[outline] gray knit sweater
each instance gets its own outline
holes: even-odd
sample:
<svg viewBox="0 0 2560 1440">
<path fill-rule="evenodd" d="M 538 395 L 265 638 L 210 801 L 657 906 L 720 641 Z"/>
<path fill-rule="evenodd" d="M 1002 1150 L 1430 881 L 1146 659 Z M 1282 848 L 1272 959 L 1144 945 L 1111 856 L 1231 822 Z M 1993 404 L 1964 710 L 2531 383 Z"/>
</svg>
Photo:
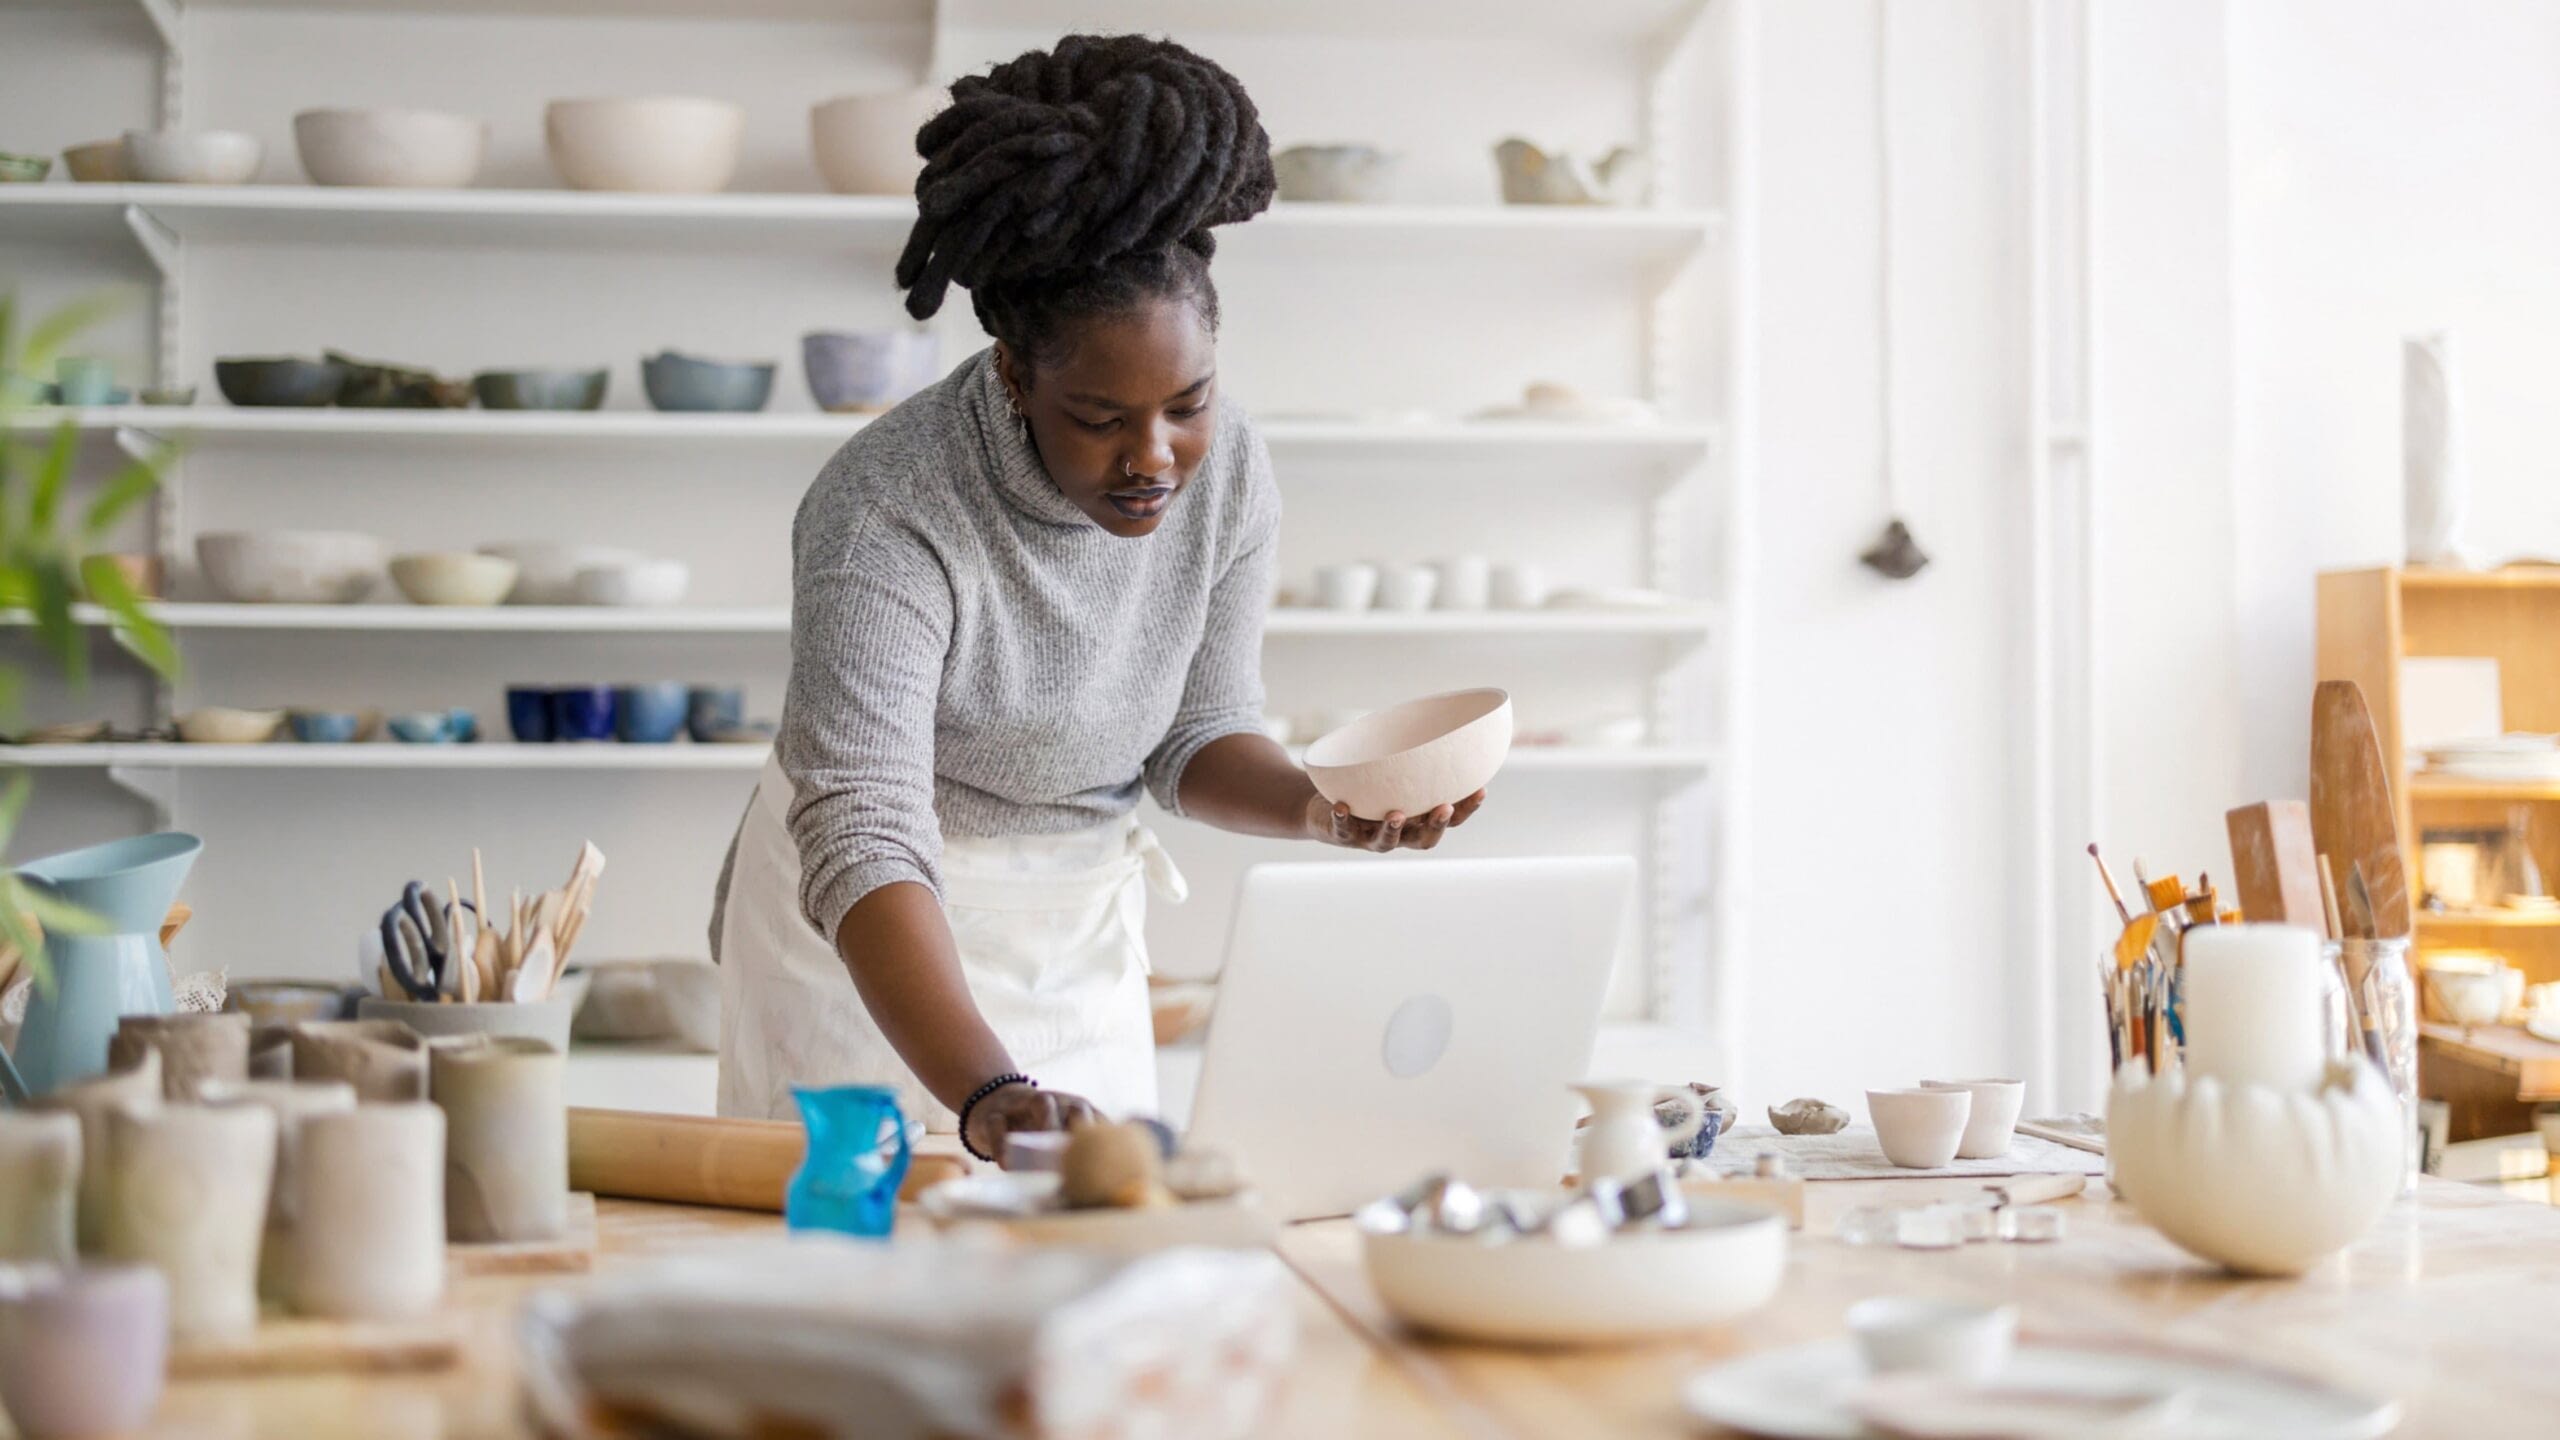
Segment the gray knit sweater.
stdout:
<svg viewBox="0 0 2560 1440">
<path fill-rule="evenodd" d="M 829 462 L 803 500 L 794 528 L 793 662 L 776 752 L 795 789 L 788 822 L 802 863 L 801 910 L 820 935 L 832 938 L 853 903 L 881 885 L 912 879 L 938 890 L 941 838 L 1063 833 L 1128 813 L 1144 788 L 1175 814 L 1184 767 L 1211 740 L 1261 727 L 1260 641 L 1281 508 L 1266 449 L 1240 408 L 1223 400 L 1209 456 L 1150 536 L 1121 539 L 1097 526 L 1054 487 L 984 352 L 856 434 Z M 729 876 L 724 865 L 711 929 L 716 953 Z"/>
</svg>

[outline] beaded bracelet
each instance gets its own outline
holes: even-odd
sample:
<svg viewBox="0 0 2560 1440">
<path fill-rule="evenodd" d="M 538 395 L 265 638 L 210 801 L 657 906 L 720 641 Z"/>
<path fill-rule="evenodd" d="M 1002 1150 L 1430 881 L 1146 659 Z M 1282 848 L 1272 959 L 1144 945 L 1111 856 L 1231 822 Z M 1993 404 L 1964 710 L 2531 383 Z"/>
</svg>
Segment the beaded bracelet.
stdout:
<svg viewBox="0 0 2560 1440">
<path fill-rule="evenodd" d="M 977 1088 L 966 1100 L 958 1113 L 958 1132 L 965 1151 L 978 1160 L 995 1163 L 999 1157 L 980 1152 L 970 1138 L 968 1127 L 970 1116 L 976 1105 L 998 1090 L 1009 1085 L 1019 1084 L 1038 1089 L 1037 1082 L 1019 1072 L 1006 1072 L 990 1079 Z"/>
</svg>

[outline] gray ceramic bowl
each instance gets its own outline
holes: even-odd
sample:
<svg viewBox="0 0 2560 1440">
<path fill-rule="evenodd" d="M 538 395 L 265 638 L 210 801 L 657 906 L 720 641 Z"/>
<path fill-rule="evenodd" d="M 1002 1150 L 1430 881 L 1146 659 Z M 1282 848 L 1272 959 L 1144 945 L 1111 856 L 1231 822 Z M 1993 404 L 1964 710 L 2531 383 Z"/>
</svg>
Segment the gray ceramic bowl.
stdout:
<svg viewBox="0 0 2560 1440">
<path fill-rule="evenodd" d="M 585 411 L 599 409 L 605 397 L 609 379 L 609 370 L 530 369 L 481 371 L 471 381 L 483 408 L 493 410 Z"/>
<path fill-rule="evenodd" d="M 327 406 L 336 400 L 347 378 L 346 368 L 331 362 L 290 357 L 218 359 L 215 364 L 216 381 L 224 397 L 234 405 L 270 407 L 291 406 L 308 407 Z"/>
<path fill-rule="evenodd" d="M 749 412 L 763 410 L 771 395 L 777 365 L 771 362 L 719 362 L 665 351 L 642 362 L 643 384 L 652 405 L 660 411 L 719 412 Z"/>
</svg>

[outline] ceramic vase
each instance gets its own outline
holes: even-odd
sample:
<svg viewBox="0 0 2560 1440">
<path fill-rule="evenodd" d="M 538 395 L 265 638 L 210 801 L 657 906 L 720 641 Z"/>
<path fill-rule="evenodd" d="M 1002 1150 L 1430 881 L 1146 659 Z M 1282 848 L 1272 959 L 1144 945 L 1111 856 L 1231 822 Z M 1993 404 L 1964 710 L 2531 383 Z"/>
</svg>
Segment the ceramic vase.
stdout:
<svg viewBox="0 0 2560 1440">
<path fill-rule="evenodd" d="M 293 1027 L 291 1042 L 291 1072 L 303 1080 L 339 1080 L 349 1084 L 362 1104 L 424 1101 L 428 1088 L 428 1058 L 424 1039 L 402 1022 L 390 1020 L 304 1022 Z"/>
<path fill-rule="evenodd" d="M 65 1269 L 0 1267 L 0 1403 L 23 1440 L 56 1440 L 139 1433 L 157 1409 L 165 1381 L 170 1330 L 170 1290 L 159 1271 L 143 1266 L 89 1266 Z"/>
<path fill-rule="evenodd" d="M 2469 563 L 2460 546 L 2460 531 L 2467 506 L 2468 476 L 2464 460 L 2452 341 L 2444 331 L 2405 338 L 2403 348 L 2404 514 L 2408 562 L 2414 565 L 2464 567 Z"/>
<path fill-rule="evenodd" d="M 77 1115 L 56 1111 L 0 1112 L 0 1260 L 72 1265 L 77 1259 L 77 1203 L 82 1147 L 81 1125 Z"/>
<path fill-rule="evenodd" d="M 1600 1177 L 1621 1180 L 1644 1176 L 1665 1165 L 1671 1151 L 1685 1148 L 1706 1120 L 1706 1107 L 1697 1095 L 1685 1087 L 1666 1087 L 1640 1081 L 1602 1081 L 1571 1086 L 1591 1106 L 1592 1116 L 1582 1132 L 1579 1169 L 1583 1184 Z M 1654 1106 L 1662 1099 L 1677 1099 L 1689 1107 L 1684 1119 L 1666 1126 L 1659 1118 Z"/>
<path fill-rule="evenodd" d="M 235 1085 L 208 1085 L 204 1091 L 204 1103 L 216 1106 L 257 1106 L 270 1111 L 276 1118 L 276 1139 L 264 1233 L 261 1240 L 258 1271 L 258 1292 L 262 1300 L 285 1303 L 293 1275 L 298 1226 L 294 1179 L 299 1160 L 302 1127 L 311 1119 L 323 1115 L 348 1113 L 356 1108 L 355 1092 L 346 1082 L 316 1080 L 304 1082 L 247 1082 Z"/>
<path fill-rule="evenodd" d="M 78 1250 L 84 1254 L 99 1254 L 105 1246 L 106 1220 L 110 1195 L 109 1118 L 120 1109 L 154 1112 L 163 1102 L 160 1062 L 157 1051 L 146 1051 L 134 1068 L 57 1089 L 36 1099 L 36 1109 L 71 1113 L 80 1124 L 82 1161 L 76 1196 L 76 1234 Z"/>
<path fill-rule="evenodd" d="M 563 1054 L 546 1043 L 518 1038 L 500 1038 L 465 1047 L 434 1047 L 430 1063 L 430 1095 L 446 1117 L 445 1208 L 448 1240 L 458 1242 L 519 1242 L 557 1238 L 566 1230 L 568 1189 Z"/>
<path fill-rule="evenodd" d="M 151 1264 L 169 1280 L 171 1334 L 180 1342 L 234 1339 L 254 1330 L 258 1316 L 257 1271 L 276 1147 L 276 1117 L 260 1106 L 215 1107 L 171 1104 L 149 1113 L 123 1108 L 111 1113 L 108 1126 L 109 1195 L 104 1250 L 111 1259 Z"/>
<path fill-rule="evenodd" d="M 335 1319 L 399 1319 L 433 1311 L 443 1293 L 446 1270 L 445 1116 L 434 1104 L 376 1104 L 304 1120 L 290 1198 L 297 1217 L 288 1297 L 291 1307 L 300 1314 Z"/>
<path fill-rule="evenodd" d="M 206 1082 L 239 1082 L 247 1080 L 251 1018 L 242 1012 L 129 1015 L 123 1017 L 109 1045 L 109 1070 L 128 1069 L 146 1048 L 160 1055 L 164 1099 L 176 1102 L 197 1101 Z"/>
<path fill-rule="evenodd" d="M 2227 1085 L 2216 1077 L 2174 1070 L 2156 1077 L 2139 1065 L 2120 1069 L 2109 1098 L 2107 1132 L 2114 1187 L 2156 1228 L 2185 1250 L 2244 1274 L 2299 1275 L 2365 1233 L 2398 1194 L 2402 1156 L 2400 1107 L 2384 1075 L 2362 1060 L 2327 1065 L 2320 1085 L 2294 1090 L 2251 1084 Z"/>
</svg>

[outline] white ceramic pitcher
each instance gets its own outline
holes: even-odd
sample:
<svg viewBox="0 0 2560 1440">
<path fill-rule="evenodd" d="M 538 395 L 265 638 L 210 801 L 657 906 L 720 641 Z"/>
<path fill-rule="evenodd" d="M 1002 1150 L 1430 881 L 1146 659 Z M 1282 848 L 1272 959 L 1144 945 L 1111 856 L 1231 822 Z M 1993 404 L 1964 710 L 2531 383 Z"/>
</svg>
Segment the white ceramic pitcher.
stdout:
<svg viewBox="0 0 2560 1440">
<path fill-rule="evenodd" d="M 1671 1150 L 1686 1144 L 1704 1123 L 1706 1108 L 1702 1098 L 1685 1086 L 1659 1086 L 1640 1080 L 1589 1081 L 1572 1087 L 1592 1108 L 1591 1122 L 1583 1129 L 1579 1173 L 1584 1183 L 1599 1177 L 1623 1180 L 1651 1172 L 1665 1164 Z M 1690 1108 L 1685 1118 L 1667 1125 L 1658 1118 L 1654 1106 L 1662 1099 L 1679 1099 Z"/>
</svg>

